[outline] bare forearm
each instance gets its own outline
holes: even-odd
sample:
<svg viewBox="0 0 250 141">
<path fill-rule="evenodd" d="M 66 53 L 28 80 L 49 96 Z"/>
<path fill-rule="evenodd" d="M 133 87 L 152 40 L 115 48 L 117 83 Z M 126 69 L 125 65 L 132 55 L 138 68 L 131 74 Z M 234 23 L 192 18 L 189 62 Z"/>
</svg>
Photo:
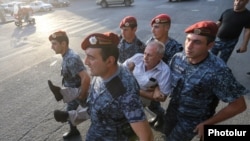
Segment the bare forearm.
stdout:
<svg viewBox="0 0 250 141">
<path fill-rule="evenodd" d="M 154 140 L 153 133 L 147 121 L 148 120 L 143 120 L 145 121 L 141 121 L 133 123 L 130 124 L 132 128 L 138 137 L 139 139 L 139 141 L 152 141 Z"/>
<path fill-rule="evenodd" d="M 154 100 L 153 97 L 153 92 L 150 91 L 140 90 L 140 96 L 141 96 L 148 99 L 153 100 Z"/>
<path fill-rule="evenodd" d="M 222 109 L 212 117 L 204 122 L 204 124 L 215 124 L 226 120 L 233 117 L 242 112 L 246 109 L 246 106 L 245 101 L 243 96 L 241 97 L 237 100 L 236 101 L 229 104 L 224 108 Z"/>
<path fill-rule="evenodd" d="M 247 46 L 250 38 L 250 29 L 245 29 L 244 32 L 243 40 L 242 45 L 241 47 L 246 50 L 247 50 Z"/>
<path fill-rule="evenodd" d="M 88 90 L 90 85 L 90 77 L 86 72 L 82 72 L 80 73 L 81 81 L 81 85 L 80 89 L 81 89 L 79 96 L 80 99 L 83 99 L 87 98 L 88 94 Z"/>
</svg>

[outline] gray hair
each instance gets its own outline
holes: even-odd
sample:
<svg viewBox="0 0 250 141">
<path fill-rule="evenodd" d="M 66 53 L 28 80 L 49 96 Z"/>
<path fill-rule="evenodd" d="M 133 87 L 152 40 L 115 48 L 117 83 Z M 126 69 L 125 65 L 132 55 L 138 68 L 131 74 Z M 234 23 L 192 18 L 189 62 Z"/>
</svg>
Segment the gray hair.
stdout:
<svg viewBox="0 0 250 141">
<path fill-rule="evenodd" d="M 164 55 L 165 51 L 165 45 L 161 42 L 157 40 L 154 40 L 150 41 L 147 45 L 147 47 L 157 47 L 157 53 L 161 54 L 159 55 Z"/>
</svg>

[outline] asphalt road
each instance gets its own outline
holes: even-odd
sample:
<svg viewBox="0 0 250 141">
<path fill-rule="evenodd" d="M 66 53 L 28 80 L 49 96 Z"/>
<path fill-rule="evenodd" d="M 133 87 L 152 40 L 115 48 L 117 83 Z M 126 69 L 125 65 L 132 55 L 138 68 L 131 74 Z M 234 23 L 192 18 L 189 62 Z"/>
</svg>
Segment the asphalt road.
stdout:
<svg viewBox="0 0 250 141">
<path fill-rule="evenodd" d="M 184 29 L 195 22 L 202 20 L 211 20 L 216 21 L 219 17 L 221 12 L 233 6 L 233 0 L 184 0 L 180 2 L 167 2 L 167 0 L 135 0 L 135 3 L 130 7 L 118 6 L 114 6 L 104 9 L 99 6 L 95 5 L 94 0 L 71 0 L 71 7 L 63 8 L 58 8 L 51 12 L 36 13 L 34 16 L 37 22 L 35 25 L 25 25 L 19 28 L 15 26 L 13 22 L 4 24 L 0 24 L 0 39 L 1 43 L 0 50 L 0 120 L 0 141 L 62 141 L 62 134 L 68 130 L 68 125 L 56 122 L 53 117 L 53 110 L 58 109 L 64 110 L 65 104 L 61 102 L 56 102 L 47 85 L 47 80 L 50 79 L 57 85 L 61 84 L 60 70 L 61 56 L 55 54 L 50 48 L 50 44 L 48 40 L 48 35 L 59 29 L 67 31 L 70 39 L 70 47 L 77 51 L 84 60 L 85 55 L 80 48 L 80 44 L 84 37 L 90 33 L 112 31 L 118 33 L 120 32 L 118 26 L 121 19 L 129 14 L 137 17 L 139 26 L 137 31 L 138 37 L 145 41 L 151 36 L 150 25 L 150 20 L 159 13 L 166 13 L 170 15 L 172 20 L 170 36 L 183 43 L 185 38 Z M 249 60 L 250 56 L 250 51 L 242 54 L 238 54 L 234 51 L 228 63 L 237 80 L 250 90 L 250 77 L 245 74 L 250 70 Z M 250 124 L 249 118 L 250 110 L 248 108 L 245 112 L 233 118 L 220 124 Z M 86 121 L 78 126 L 82 136 L 70 140 L 72 141 L 83 141 L 90 122 Z M 163 141 L 165 137 L 161 133 L 154 131 L 155 141 Z M 246 101 L 249 107 L 250 98 L 249 93 L 246 97 Z M 218 110 L 226 104 L 220 103 Z M 169 101 L 161 104 L 166 107 Z"/>
</svg>

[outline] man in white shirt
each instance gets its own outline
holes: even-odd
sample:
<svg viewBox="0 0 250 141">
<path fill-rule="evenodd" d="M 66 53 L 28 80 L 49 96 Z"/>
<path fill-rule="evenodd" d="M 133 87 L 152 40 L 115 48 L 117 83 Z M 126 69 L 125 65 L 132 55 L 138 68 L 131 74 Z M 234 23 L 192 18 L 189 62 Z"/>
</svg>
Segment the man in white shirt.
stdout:
<svg viewBox="0 0 250 141">
<path fill-rule="evenodd" d="M 133 56 L 125 61 L 123 65 L 127 67 L 132 71 L 138 82 L 140 86 L 140 96 L 142 97 L 143 105 L 145 106 L 149 106 L 150 102 L 151 101 L 164 102 L 166 99 L 171 90 L 171 87 L 170 82 L 171 84 L 170 70 L 167 64 L 162 61 L 162 57 L 164 56 L 165 49 L 164 44 L 156 40 L 153 40 L 147 44 L 147 46 L 144 52 L 144 54 L 138 53 Z M 164 113 L 164 108 L 160 107 L 156 109 L 158 110 L 156 111 L 152 111 L 158 115 L 158 113 Z M 161 90 L 159 91 L 155 91 L 156 89 Z M 164 118 L 162 117 L 158 117 L 162 119 Z M 150 79 L 152 80 L 150 83 Z M 151 85 L 147 85 L 150 84 L 151 82 Z M 161 128 L 160 126 L 159 129 Z"/>
</svg>

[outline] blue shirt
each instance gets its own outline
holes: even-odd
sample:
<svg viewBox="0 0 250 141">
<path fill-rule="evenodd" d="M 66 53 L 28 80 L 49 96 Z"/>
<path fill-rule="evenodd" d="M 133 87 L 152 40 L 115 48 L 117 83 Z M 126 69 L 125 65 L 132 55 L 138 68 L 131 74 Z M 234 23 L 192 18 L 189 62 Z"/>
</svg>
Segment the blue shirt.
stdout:
<svg viewBox="0 0 250 141">
<path fill-rule="evenodd" d="M 124 124 L 136 122 L 145 120 L 146 118 L 143 108 L 142 104 L 139 98 L 139 87 L 136 80 L 132 74 L 126 67 L 119 66 L 117 73 L 108 80 L 104 80 L 99 77 L 94 77 L 92 81 L 88 99 L 87 104 L 89 108 L 88 111 L 91 120 L 91 124 L 86 136 L 86 141 L 127 141 L 128 137 L 122 133 L 122 127 Z M 113 84 L 108 85 L 111 81 Z M 117 80 L 113 83 L 112 81 Z M 112 90 L 108 89 L 111 88 Z"/>
<path fill-rule="evenodd" d="M 72 88 L 80 87 L 81 83 L 81 79 L 78 73 L 86 69 L 79 55 L 75 53 L 72 49 L 69 48 L 65 54 L 64 54 L 62 63 L 61 74 L 63 77 L 62 83 L 64 87 L 74 87 Z"/>
<path fill-rule="evenodd" d="M 181 116 L 199 118 L 199 119 L 211 117 L 214 113 L 220 99 L 224 102 L 231 102 L 235 100 L 241 96 L 247 93 L 247 90 L 236 80 L 231 71 L 223 61 L 217 57 L 210 53 L 208 57 L 200 63 L 195 65 L 189 63 L 184 53 L 177 53 L 173 58 L 170 64 L 170 67 L 172 75 L 172 86 L 173 90 L 171 95 L 172 99 L 171 98 L 172 104 L 177 104 L 178 110 Z"/>
</svg>

